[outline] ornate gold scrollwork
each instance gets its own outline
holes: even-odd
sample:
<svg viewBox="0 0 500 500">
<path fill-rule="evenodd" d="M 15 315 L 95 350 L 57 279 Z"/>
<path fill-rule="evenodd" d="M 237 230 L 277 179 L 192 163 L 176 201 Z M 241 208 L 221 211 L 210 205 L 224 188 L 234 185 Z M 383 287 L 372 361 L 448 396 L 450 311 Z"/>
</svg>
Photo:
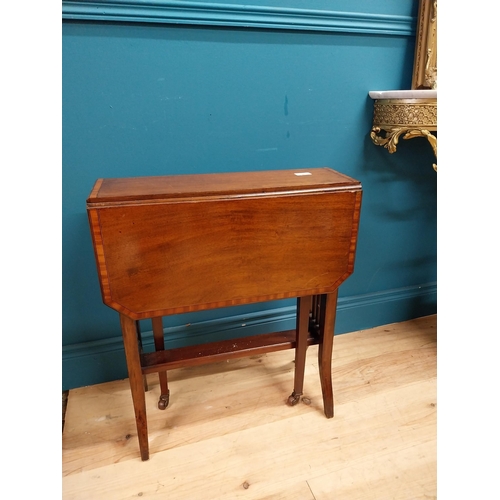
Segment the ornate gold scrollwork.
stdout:
<svg viewBox="0 0 500 500">
<path fill-rule="evenodd" d="M 434 153 L 437 159 L 437 137 L 430 132 L 437 131 L 437 99 L 383 99 L 374 101 L 374 112 L 373 125 L 370 136 L 374 144 L 385 147 L 391 153 L 395 153 L 400 136 L 403 134 L 403 139 L 410 139 L 416 137 L 426 137 L 433 149 Z M 433 163 L 433 167 L 437 172 L 437 165 Z M 380 135 L 383 130 L 385 132 L 385 136 Z"/>
<path fill-rule="evenodd" d="M 373 122 L 374 126 L 378 125 L 383 129 L 401 126 L 424 128 L 437 129 L 437 99 L 385 99 L 381 100 L 375 100 Z"/>
<path fill-rule="evenodd" d="M 423 137 L 427 138 L 433 149 L 434 153 L 437 159 L 437 138 L 427 130 L 414 128 L 409 129 L 404 127 L 385 130 L 385 138 L 379 135 L 382 130 L 380 127 L 374 126 L 370 132 L 370 136 L 374 144 L 385 147 L 391 154 L 396 152 L 398 142 L 401 135 L 404 134 L 403 139 L 410 139 L 416 137 Z M 434 171 L 437 171 L 437 165 L 433 164 Z"/>
</svg>

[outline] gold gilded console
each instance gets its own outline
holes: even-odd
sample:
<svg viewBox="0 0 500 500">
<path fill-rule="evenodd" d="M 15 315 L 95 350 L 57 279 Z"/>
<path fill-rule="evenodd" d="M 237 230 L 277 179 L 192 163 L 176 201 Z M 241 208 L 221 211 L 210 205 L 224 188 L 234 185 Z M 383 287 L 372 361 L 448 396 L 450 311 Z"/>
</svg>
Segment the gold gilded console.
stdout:
<svg viewBox="0 0 500 500">
<path fill-rule="evenodd" d="M 404 139 L 410 139 L 416 137 L 426 137 L 430 144 L 437 159 L 437 137 L 430 133 L 437 131 L 437 98 L 383 98 L 374 100 L 374 109 L 373 124 L 370 136 L 374 144 L 385 147 L 391 153 L 395 153 L 400 136 Z M 433 168 L 437 171 L 437 166 L 433 163 Z"/>
<path fill-rule="evenodd" d="M 400 136 L 407 140 L 416 137 L 425 137 L 430 144 L 437 159 L 437 136 L 430 132 L 437 132 L 437 0 L 420 0 L 418 18 L 414 64 L 411 90 L 379 91 L 372 91 L 368 93 L 374 101 L 374 111 L 372 127 L 370 136 L 374 144 L 385 147 L 391 153 L 395 153 Z M 437 172 L 437 165 L 433 163 L 433 167 Z"/>
</svg>

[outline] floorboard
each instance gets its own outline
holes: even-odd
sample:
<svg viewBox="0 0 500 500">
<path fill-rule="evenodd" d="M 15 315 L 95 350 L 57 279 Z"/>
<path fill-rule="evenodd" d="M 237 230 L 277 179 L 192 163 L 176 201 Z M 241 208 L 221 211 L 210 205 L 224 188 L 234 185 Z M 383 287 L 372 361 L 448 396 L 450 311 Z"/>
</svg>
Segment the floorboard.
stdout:
<svg viewBox="0 0 500 500">
<path fill-rule="evenodd" d="M 171 402 L 167 410 L 161 411 L 156 408 L 159 386 L 155 375 L 147 375 L 151 390 L 146 394 L 151 458 L 146 463 L 140 460 L 128 379 L 69 391 L 63 423 L 63 499 L 90 499 L 167 498 L 175 500 L 284 499 L 318 500 L 339 498 L 343 500 L 372 498 L 411 499 L 436 498 L 436 328 L 437 316 L 433 316 L 342 335 L 335 338 L 332 369 L 335 403 L 335 418 L 326 420 L 323 413 L 317 362 L 317 346 L 308 347 L 304 392 L 310 403 L 289 407 L 285 403 L 293 387 L 293 350 L 285 351 L 170 371 Z"/>
</svg>

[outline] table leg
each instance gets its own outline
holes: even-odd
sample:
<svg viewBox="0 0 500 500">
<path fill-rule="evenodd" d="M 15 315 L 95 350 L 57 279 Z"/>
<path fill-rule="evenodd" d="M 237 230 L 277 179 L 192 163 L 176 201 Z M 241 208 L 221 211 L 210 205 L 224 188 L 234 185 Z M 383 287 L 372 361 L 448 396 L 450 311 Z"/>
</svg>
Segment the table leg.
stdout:
<svg viewBox="0 0 500 500">
<path fill-rule="evenodd" d="M 322 295 L 320 307 L 321 311 L 320 320 L 320 342 L 318 350 L 318 354 L 319 372 L 322 390 L 324 408 L 324 412 L 327 418 L 332 418 L 334 415 L 334 406 L 331 367 L 334 336 L 334 330 L 336 314 L 338 293 L 338 289 L 331 293 Z"/>
<path fill-rule="evenodd" d="M 319 295 L 314 295 L 313 297 L 311 310 L 310 321 L 310 327 L 314 328 L 315 327 L 317 323 L 319 302 Z"/>
<path fill-rule="evenodd" d="M 139 321 L 134 322 L 136 325 L 137 337 L 140 355 L 144 354 L 143 353 L 142 335 L 141 334 L 140 325 Z M 147 392 L 148 390 L 148 386 L 147 377 L 144 373 L 143 377 L 143 381 L 144 391 Z"/>
<path fill-rule="evenodd" d="M 162 410 L 167 408 L 169 402 L 169 398 L 170 392 L 168 388 L 167 371 L 158 372 L 160 384 L 160 395 L 158 403 L 158 408 Z M 164 334 L 163 330 L 162 317 L 153 317 L 152 322 L 153 332 L 155 348 L 156 351 L 161 351 L 165 349 L 164 342 Z"/>
<path fill-rule="evenodd" d="M 139 348 L 137 336 L 137 328 L 136 321 L 120 313 L 120 320 L 123 338 L 130 385 L 135 415 L 141 458 L 144 461 L 149 459 L 149 449 L 147 424 L 146 407 Z"/>
<path fill-rule="evenodd" d="M 309 324 L 309 330 L 312 335 L 316 337 L 319 335 L 319 327 L 321 311 L 320 310 L 321 299 L 321 295 L 313 295 L 312 302 Z"/>
<path fill-rule="evenodd" d="M 307 343 L 309 328 L 310 313 L 312 305 L 313 296 L 307 296 L 305 297 L 298 297 L 297 302 L 296 338 L 295 359 L 294 389 L 288 400 L 288 404 L 292 406 L 298 403 L 303 393 L 303 389 Z"/>
</svg>

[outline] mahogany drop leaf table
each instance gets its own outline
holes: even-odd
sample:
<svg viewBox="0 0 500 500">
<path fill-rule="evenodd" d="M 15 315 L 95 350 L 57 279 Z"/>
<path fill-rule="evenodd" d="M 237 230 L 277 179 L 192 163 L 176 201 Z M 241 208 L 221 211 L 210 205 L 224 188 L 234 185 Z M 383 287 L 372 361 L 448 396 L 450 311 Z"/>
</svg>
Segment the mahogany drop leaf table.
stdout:
<svg viewBox="0 0 500 500">
<path fill-rule="evenodd" d="M 330 419 L 334 413 L 331 364 L 338 286 L 353 273 L 363 187 L 359 182 L 328 167 L 306 170 L 286 170 L 147 177 L 98 179 L 87 200 L 87 208 L 103 302 L 119 313 L 136 423 L 141 459 L 148 460 L 149 452 L 145 394 L 145 374 L 159 372 L 161 393 L 157 407 L 165 409 L 169 402 L 167 371 L 174 368 L 291 348 L 295 349 L 294 388 L 287 402 L 293 406 L 300 400 L 303 389 L 306 350 L 308 345 L 318 344 L 319 370 L 325 414 Z M 276 300 L 297 297 L 297 317 L 295 330 L 203 344 L 199 346 L 165 349 L 162 322 L 162 316 L 230 306 Z M 153 353 L 143 353 L 139 322 L 151 318 L 155 348 Z"/>
</svg>

